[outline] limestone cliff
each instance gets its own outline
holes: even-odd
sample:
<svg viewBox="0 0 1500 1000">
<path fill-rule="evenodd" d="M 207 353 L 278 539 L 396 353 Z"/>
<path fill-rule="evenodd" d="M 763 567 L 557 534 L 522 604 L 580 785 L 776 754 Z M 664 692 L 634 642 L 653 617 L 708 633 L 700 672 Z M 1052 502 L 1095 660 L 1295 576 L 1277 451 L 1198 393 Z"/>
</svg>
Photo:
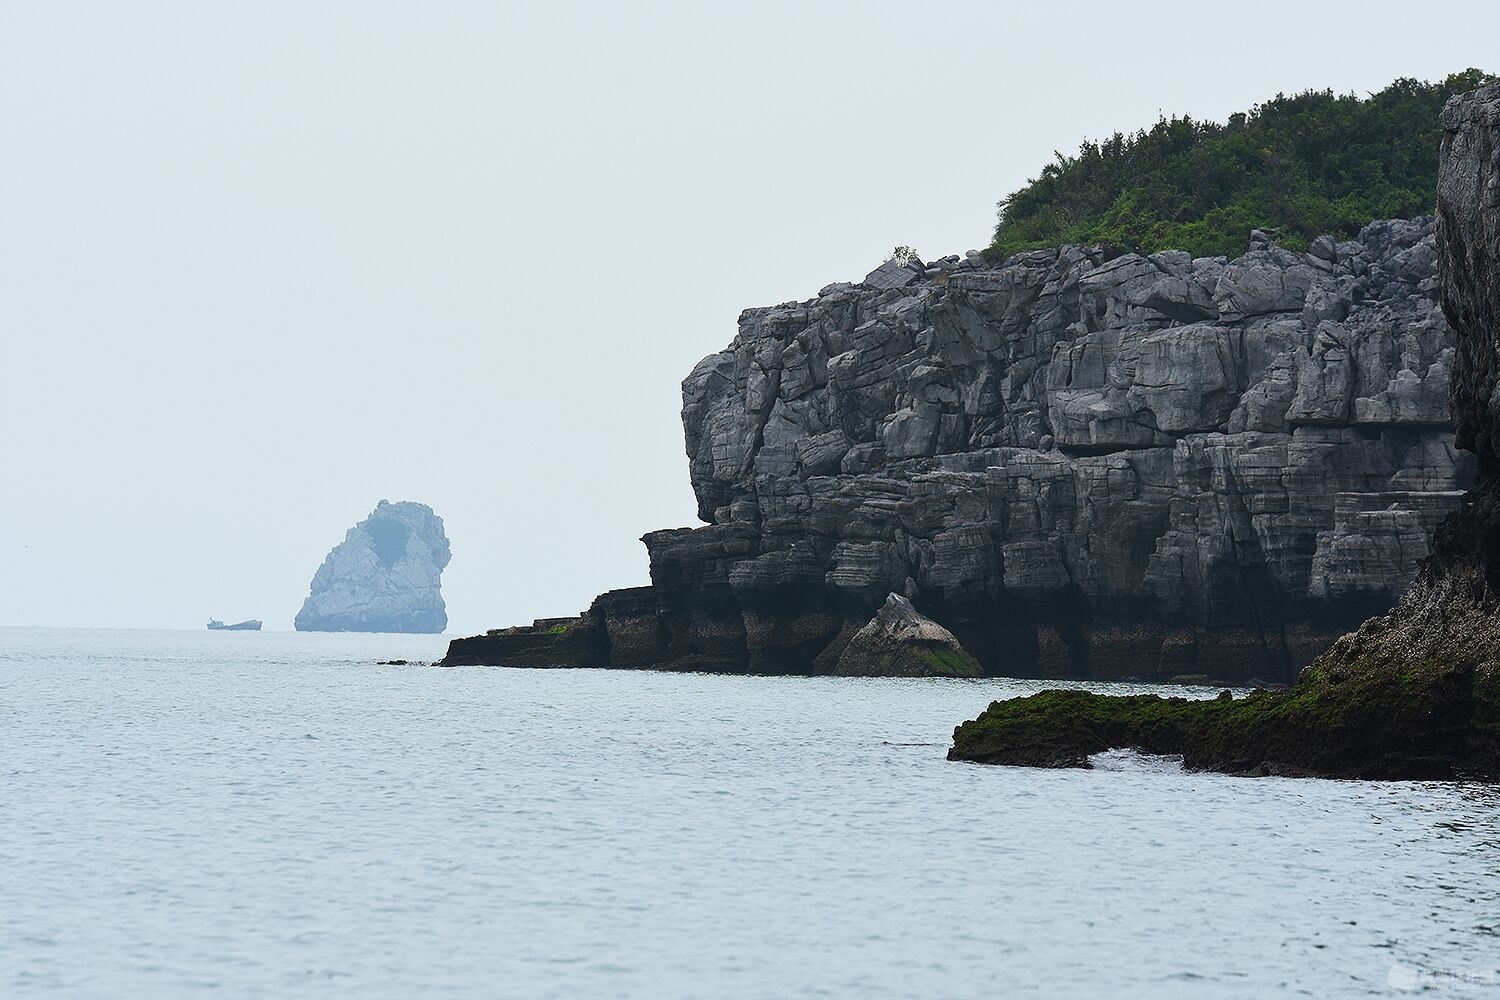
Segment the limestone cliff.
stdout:
<svg viewBox="0 0 1500 1000">
<path fill-rule="evenodd" d="M 441 575 L 451 556 L 442 521 L 428 506 L 418 503 L 381 500 L 369 517 L 349 529 L 343 542 L 333 548 L 313 577 L 309 595 L 295 620 L 296 630 L 416 633 L 441 633 L 447 625 L 447 616 L 440 589 Z"/>
<path fill-rule="evenodd" d="M 1452 692 L 1450 739 L 1455 770 L 1500 776 L 1500 554 L 1500 84 L 1493 84 L 1449 101 L 1443 113 L 1437 208 L 1437 241 L 1442 309 L 1458 334 L 1449 399 L 1459 447 L 1478 456 L 1477 480 L 1455 511 L 1438 526 L 1418 577 L 1397 607 L 1342 639 L 1309 669 L 1309 680 L 1345 683 L 1383 675 L 1429 676 Z"/>
<path fill-rule="evenodd" d="M 1451 515 L 1441 522 L 1415 582 L 1392 612 L 1372 618 L 1316 659 L 1290 691 L 1192 703 L 1149 696 L 1106 698 L 1081 692 L 1053 692 L 994 704 L 980 717 L 957 728 L 950 758 L 981 762 L 1077 766 L 1108 745 L 1184 754 L 1187 766 L 1222 770 L 1381 778 L 1500 777 L 1500 451 L 1500 168 L 1500 87 L 1497 83 L 1451 100 L 1444 111 L 1438 195 L 1437 247 L 1442 307 L 1456 331 L 1450 402 L 1459 445 L 1478 456 L 1477 482 Z"/>
<path fill-rule="evenodd" d="M 1184 674 L 1288 681 L 1337 635 L 1397 600 L 1427 551 L 1427 537 L 1472 479 L 1473 461 L 1454 450 L 1446 398 L 1456 342 L 1438 306 L 1434 219 L 1372 223 L 1353 241 L 1318 240 L 1305 255 L 1281 248 L 1263 232 L 1237 260 L 1073 247 L 1025 253 L 996 264 L 975 255 L 923 264 L 886 263 L 857 284 L 832 284 L 807 301 L 745 311 L 730 347 L 703 360 L 683 383 L 683 419 L 692 483 L 706 527 L 648 533 L 652 588 L 604 594 L 559 643 L 554 625 L 455 642 L 451 662 L 640 665 L 760 672 L 829 671 L 848 640 L 893 591 L 954 633 L 990 674 L 1164 678 Z"/>
</svg>

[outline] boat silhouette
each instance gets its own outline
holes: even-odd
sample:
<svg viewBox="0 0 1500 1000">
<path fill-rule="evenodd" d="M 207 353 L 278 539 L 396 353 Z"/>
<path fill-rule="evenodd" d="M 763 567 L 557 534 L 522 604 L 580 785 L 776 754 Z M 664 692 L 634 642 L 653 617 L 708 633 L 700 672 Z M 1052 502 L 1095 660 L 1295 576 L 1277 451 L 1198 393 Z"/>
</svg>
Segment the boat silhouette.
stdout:
<svg viewBox="0 0 1500 1000">
<path fill-rule="evenodd" d="M 260 631 L 262 624 L 261 620 L 247 620 L 227 625 L 218 619 L 210 619 L 207 625 L 208 630 L 239 630 Z"/>
</svg>

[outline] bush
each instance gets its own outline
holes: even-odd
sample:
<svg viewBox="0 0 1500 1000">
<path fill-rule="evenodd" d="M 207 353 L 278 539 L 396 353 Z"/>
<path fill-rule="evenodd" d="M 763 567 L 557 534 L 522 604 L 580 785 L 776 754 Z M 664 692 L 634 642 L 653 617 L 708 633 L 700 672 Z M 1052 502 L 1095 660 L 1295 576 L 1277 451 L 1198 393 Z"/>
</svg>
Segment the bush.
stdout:
<svg viewBox="0 0 1500 1000">
<path fill-rule="evenodd" d="M 1365 99 L 1324 90 L 1277 97 L 1222 124 L 1173 117 L 1129 136 L 1117 132 L 1104 142 L 1084 141 L 1075 157 L 1058 153 L 1034 180 L 999 204 L 999 222 L 987 256 L 995 259 L 1015 252 L 1069 243 L 1114 245 L 1144 253 L 1180 248 L 1199 256 L 1236 256 L 1245 251 L 1250 228 L 1279 229 L 1285 246 L 1300 249 L 1318 235 L 1352 236 L 1370 220 L 1431 214 L 1434 202 L 1440 137 L 1439 114 L 1447 99 L 1492 79 L 1489 74 L 1472 68 L 1435 84 L 1404 78 Z"/>
</svg>

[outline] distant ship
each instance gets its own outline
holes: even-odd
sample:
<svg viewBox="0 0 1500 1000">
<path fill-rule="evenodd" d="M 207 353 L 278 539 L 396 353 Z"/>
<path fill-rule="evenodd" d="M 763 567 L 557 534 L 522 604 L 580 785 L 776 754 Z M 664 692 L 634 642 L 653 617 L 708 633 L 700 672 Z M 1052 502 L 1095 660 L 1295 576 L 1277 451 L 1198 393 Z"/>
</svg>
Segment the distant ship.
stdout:
<svg viewBox="0 0 1500 1000">
<path fill-rule="evenodd" d="M 207 624 L 208 630 L 240 630 L 259 631 L 262 626 L 261 620 L 247 620 L 227 625 L 216 619 L 211 619 Z"/>
</svg>

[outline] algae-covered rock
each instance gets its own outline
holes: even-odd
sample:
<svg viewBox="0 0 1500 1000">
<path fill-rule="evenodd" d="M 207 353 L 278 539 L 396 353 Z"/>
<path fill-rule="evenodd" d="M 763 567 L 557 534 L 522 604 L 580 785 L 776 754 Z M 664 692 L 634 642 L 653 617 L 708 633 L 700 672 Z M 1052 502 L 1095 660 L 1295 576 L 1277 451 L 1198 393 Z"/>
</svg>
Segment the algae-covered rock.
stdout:
<svg viewBox="0 0 1500 1000">
<path fill-rule="evenodd" d="M 892 592 L 875 617 L 852 637 L 837 661 L 836 673 L 848 676 L 940 676 L 975 677 L 982 673 L 980 665 L 962 646 L 953 634 L 916 610 L 909 600 Z"/>
<path fill-rule="evenodd" d="M 1181 754 L 1186 768 L 1240 774 L 1375 779 L 1441 779 L 1495 774 L 1495 734 L 1500 712 L 1494 668 L 1436 658 L 1416 661 L 1400 668 L 1341 670 L 1319 661 L 1295 687 L 1282 691 L 1259 691 L 1234 699 L 1227 690 L 1216 699 L 1199 700 L 1151 695 L 1107 696 L 1079 690 L 1055 691 L 994 703 L 976 719 L 958 726 L 948 760 L 1049 767 L 1088 767 L 1090 755 L 1113 748 L 1132 748 L 1155 754 Z"/>
</svg>

